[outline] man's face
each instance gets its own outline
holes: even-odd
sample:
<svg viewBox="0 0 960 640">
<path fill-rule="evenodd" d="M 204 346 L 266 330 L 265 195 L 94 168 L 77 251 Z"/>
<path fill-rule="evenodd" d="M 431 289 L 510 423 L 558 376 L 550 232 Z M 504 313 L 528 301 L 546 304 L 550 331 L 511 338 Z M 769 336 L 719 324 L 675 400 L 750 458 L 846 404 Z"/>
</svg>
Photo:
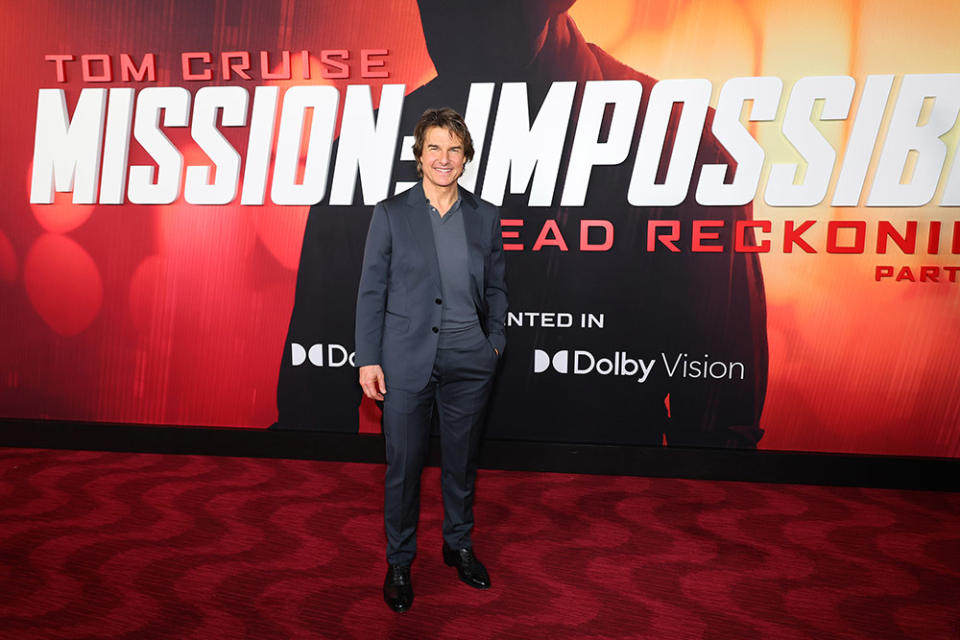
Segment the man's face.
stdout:
<svg viewBox="0 0 960 640">
<path fill-rule="evenodd" d="M 429 182 L 438 187 L 447 187 L 455 183 L 463 172 L 466 161 L 462 142 L 458 136 L 448 129 L 441 127 L 431 127 L 426 130 L 420 160 L 424 180 Z"/>
</svg>

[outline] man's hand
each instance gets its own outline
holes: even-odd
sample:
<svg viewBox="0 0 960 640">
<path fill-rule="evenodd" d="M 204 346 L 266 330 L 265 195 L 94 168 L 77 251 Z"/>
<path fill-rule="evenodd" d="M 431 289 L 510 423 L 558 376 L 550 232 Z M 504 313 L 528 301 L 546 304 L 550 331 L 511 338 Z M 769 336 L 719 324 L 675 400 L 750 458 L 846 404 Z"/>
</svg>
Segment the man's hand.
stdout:
<svg viewBox="0 0 960 640">
<path fill-rule="evenodd" d="M 380 364 L 373 365 L 361 366 L 359 369 L 359 381 L 364 393 L 368 398 L 379 401 L 383 401 L 386 390 L 383 371 Z"/>
</svg>

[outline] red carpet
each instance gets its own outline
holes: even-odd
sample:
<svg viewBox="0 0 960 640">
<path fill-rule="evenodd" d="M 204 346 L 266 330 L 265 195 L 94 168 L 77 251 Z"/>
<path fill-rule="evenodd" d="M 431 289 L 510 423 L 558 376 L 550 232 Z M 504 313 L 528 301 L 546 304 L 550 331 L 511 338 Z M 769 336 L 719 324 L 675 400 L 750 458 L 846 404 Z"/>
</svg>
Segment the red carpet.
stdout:
<svg viewBox="0 0 960 640">
<path fill-rule="evenodd" d="M 481 593 L 459 583 L 440 558 L 439 470 L 425 471 L 419 555 L 412 572 L 416 598 L 411 612 L 395 615 L 383 603 L 382 466 L 321 462 L 11 449 L 0 449 L 0 638 L 479 638 L 707 638 L 711 639 L 960 638 L 960 494 L 662 479 L 480 471 L 475 546 L 491 573 L 493 589 Z"/>
</svg>

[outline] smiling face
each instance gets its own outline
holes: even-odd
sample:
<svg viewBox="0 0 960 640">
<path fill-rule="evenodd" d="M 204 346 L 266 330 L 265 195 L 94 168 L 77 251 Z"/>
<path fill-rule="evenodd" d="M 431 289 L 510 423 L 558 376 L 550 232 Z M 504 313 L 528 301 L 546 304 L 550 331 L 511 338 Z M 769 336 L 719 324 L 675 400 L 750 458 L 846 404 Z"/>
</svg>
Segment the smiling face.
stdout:
<svg viewBox="0 0 960 640">
<path fill-rule="evenodd" d="M 437 188 L 444 189 L 455 186 L 457 180 L 463 172 L 466 161 L 464 146 L 460 138 L 455 133 L 444 127 L 435 126 L 426 129 L 421 155 L 419 159 L 424 180 Z"/>
</svg>

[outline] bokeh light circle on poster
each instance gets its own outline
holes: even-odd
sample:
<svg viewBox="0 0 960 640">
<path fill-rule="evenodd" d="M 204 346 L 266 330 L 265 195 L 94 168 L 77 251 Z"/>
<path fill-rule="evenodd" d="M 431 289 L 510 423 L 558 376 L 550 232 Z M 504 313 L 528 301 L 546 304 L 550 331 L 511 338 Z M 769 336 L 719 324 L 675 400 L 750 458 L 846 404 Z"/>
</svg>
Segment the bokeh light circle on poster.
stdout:
<svg viewBox="0 0 960 640">
<path fill-rule="evenodd" d="M 93 212 L 96 204 L 73 204 L 73 192 L 54 192 L 54 202 L 50 204 L 30 203 L 31 209 L 37 221 L 43 229 L 49 232 L 62 233 L 74 230 L 86 222 Z M 27 193 L 30 193 L 32 168 L 27 172 Z"/>
<path fill-rule="evenodd" d="M 170 303 L 176 292 L 169 288 L 171 282 L 167 261 L 159 256 L 149 256 L 138 265 L 131 279 L 129 294 L 129 307 L 132 319 L 136 327 L 142 331 L 146 331 L 149 327 L 152 320 L 157 318 L 166 305 Z"/>
<path fill-rule="evenodd" d="M 17 277 L 17 261 L 15 252 L 11 243 L 7 236 L 0 230 L 0 281 L 7 282 L 14 282 Z"/>
<path fill-rule="evenodd" d="M 181 268 L 193 273 L 198 282 L 209 271 L 223 270 L 226 262 L 232 264 L 243 261 L 253 250 L 256 237 L 251 214 L 244 208 L 237 205 L 239 198 L 238 194 L 231 203 L 220 205 L 199 205 L 188 203 L 182 196 L 174 203 L 156 208 L 158 254 L 167 256 Z M 212 165 L 212 161 L 194 142 L 183 148 L 184 167 Z"/>
<path fill-rule="evenodd" d="M 71 239 L 57 234 L 48 233 L 40 237 L 30 249 L 24 262 L 23 278 L 26 291 L 33 307 L 47 325 L 54 331 L 63 336 L 74 336 L 88 328 L 97 316 L 103 300 L 103 287 L 99 270 L 91 257 L 81 246 Z"/>
</svg>

